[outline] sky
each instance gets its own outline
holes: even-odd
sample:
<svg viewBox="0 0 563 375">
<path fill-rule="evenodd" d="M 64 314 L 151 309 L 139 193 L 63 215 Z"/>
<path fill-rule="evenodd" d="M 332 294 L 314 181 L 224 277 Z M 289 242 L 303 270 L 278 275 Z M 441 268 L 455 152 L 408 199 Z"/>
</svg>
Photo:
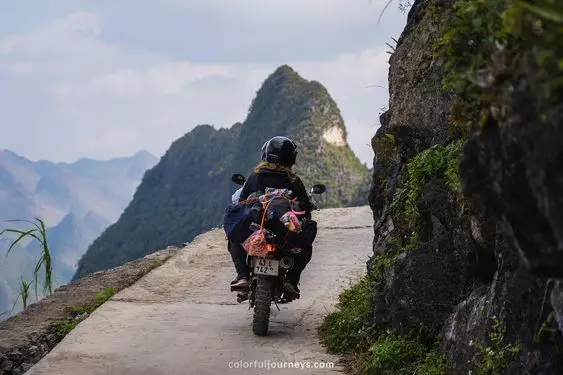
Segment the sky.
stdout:
<svg viewBox="0 0 563 375">
<path fill-rule="evenodd" d="M 406 22 L 406 16 L 392 3 L 378 22 L 387 0 L 135 0 L 19 0 L 0 2 L 0 149 L 8 149 L 33 160 L 43 159 L 58 162 L 70 162 L 83 157 L 102 159 L 132 155 L 142 148 L 161 157 L 172 142 L 200 124 L 211 124 L 218 128 L 244 121 L 250 103 L 265 78 L 282 64 L 291 65 L 304 79 L 321 81 L 338 104 L 348 130 L 348 142 L 361 160 L 371 166 L 373 155 L 369 142 L 379 125 L 379 115 L 388 103 L 387 83 L 389 48 L 386 44 L 398 38 Z"/>
</svg>

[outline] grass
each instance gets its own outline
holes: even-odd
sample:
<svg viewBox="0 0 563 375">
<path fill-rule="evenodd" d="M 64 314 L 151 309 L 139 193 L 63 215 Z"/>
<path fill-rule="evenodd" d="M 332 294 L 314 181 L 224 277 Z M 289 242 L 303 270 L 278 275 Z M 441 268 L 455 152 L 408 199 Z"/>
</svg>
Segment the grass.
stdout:
<svg viewBox="0 0 563 375">
<path fill-rule="evenodd" d="M 361 373 L 370 374 L 393 375 L 441 375 L 446 373 L 447 369 L 447 364 L 443 355 L 438 354 L 435 348 L 424 343 L 416 338 L 392 334 L 384 334 L 375 341 L 369 350 L 369 354 L 363 357 L 360 365 Z"/>
<path fill-rule="evenodd" d="M 0 232 L 0 236 L 7 234 L 16 234 L 17 238 L 13 240 L 7 252 L 7 257 L 12 249 L 21 241 L 29 237 L 39 242 L 41 250 L 40 256 L 34 268 L 34 286 L 36 298 L 37 298 L 37 288 L 39 275 L 43 269 L 43 294 L 52 294 L 52 260 L 47 238 L 46 228 L 43 221 L 39 218 L 35 218 L 34 221 L 17 219 L 19 220 L 10 220 L 7 222 L 31 224 L 31 229 L 24 230 L 13 228 L 7 228 Z M 20 296 L 23 299 L 22 291 L 25 289 L 20 290 Z M 24 290 L 28 292 L 29 286 Z"/>
<path fill-rule="evenodd" d="M 328 351 L 332 353 L 344 353 L 360 346 L 365 342 L 366 338 L 364 322 L 365 315 L 369 313 L 371 305 L 372 281 L 368 276 L 364 276 L 360 281 L 344 291 L 339 297 L 338 311 L 330 313 L 325 319 L 321 329 L 321 334 Z"/>
<path fill-rule="evenodd" d="M 20 291 L 18 295 L 18 297 L 14 303 L 12 310 L 14 309 L 17 302 L 19 298 L 21 298 L 24 311 L 27 307 L 29 298 L 29 291 L 31 284 L 31 283 L 27 281 L 22 278 L 20 278 Z"/>
<path fill-rule="evenodd" d="M 553 3 L 546 2 L 541 6 L 534 5 L 527 2 L 522 2 L 521 5 L 522 6 L 538 16 L 550 21 L 557 22 L 555 23 L 563 24 L 563 7 L 559 6 L 559 8 Z"/>
<path fill-rule="evenodd" d="M 377 278 L 383 277 L 383 272 L 379 274 L 375 271 L 360 279 L 357 283 L 344 290 L 339 297 L 338 310 L 326 316 L 320 331 L 323 342 L 331 354 L 342 354 L 349 358 L 349 370 L 355 374 L 378 374 L 385 375 L 389 374 L 420 375 L 442 375 L 446 373 L 448 367 L 444 356 L 439 353 L 434 344 L 428 344 L 416 337 L 402 336 L 392 332 L 377 332 L 377 328 L 366 323 L 366 316 L 371 312 L 371 299 L 377 284 Z M 381 256 L 377 259 L 388 259 Z M 403 252 L 409 249 L 401 248 Z"/>
<path fill-rule="evenodd" d="M 58 339 L 61 339 L 73 330 L 77 325 L 88 317 L 91 313 L 117 293 L 114 287 L 109 287 L 96 294 L 94 303 L 85 307 L 73 307 L 69 318 L 60 320 L 53 324 L 53 330 Z"/>
</svg>

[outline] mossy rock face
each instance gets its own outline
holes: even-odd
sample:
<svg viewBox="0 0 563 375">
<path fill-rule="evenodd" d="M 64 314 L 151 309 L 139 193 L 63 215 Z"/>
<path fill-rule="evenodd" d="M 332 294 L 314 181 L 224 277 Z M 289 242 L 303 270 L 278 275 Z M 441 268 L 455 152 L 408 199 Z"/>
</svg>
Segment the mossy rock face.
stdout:
<svg viewBox="0 0 563 375">
<path fill-rule="evenodd" d="M 216 129 L 209 125 L 200 125 L 173 143 L 157 165 L 147 172 L 133 199 L 118 221 L 107 229 L 89 248 L 79 263 L 76 277 L 118 265 L 143 256 L 168 245 L 190 241 L 198 234 L 221 224 L 224 211 L 237 187 L 229 180 L 233 173 L 249 174 L 260 161 L 260 150 L 264 142 L 276 135 L 290 136 L 298 144 L 298 157 L 295 169 L 309 190 L 314 183 L 325 183 L 327 191 L 320 200 L 322 207 L 339 207 L 367 204 L 367 194 L 371 181 L 368 170 L 348 147 L 346 129 L 338 108 L 326 90 L 320 83 L 303 79 L 290 67 L 285 65 L 279 68 L 266 79 L 252 103 L 245 123 L 235 124 L 231 129 Z"/>
<path fill-rule="evenodd" d="M 374 256 L 368 263 L 368 270 L 378 275 L 370 316 L 371 328 L 379 332 L 389 329 L 403 335 L 415 331 L 423 339 L 440 333 L 452 374 L 493 370 L 497 373 L 563 373 L 561 358 L 556 349 L 563 347 L 557 318 L 561 319 L 563 302 L 557 288 L 534 275 L 560 278 L 563 274 L 563 236 L 561 230 L 562 192 L 563 106 L 563 3 L 547 0 L 530 3 L 508 0 L 448 0 L 415 1 L 409 14 L 408 23 L 390 60 L 390 108 L 380 119 L 382 125 L 372 140 L 375 162 L 370 202 L 375 218 Z M 479 343 L 486 348 L 494 328 L 491 323 L 495 319 L 502 321 L 505 328 L 504 338 L 491 355 L 482 355 L 470 342 Z M 413 234 L 421 243 L 407 251 L 397 251 L 408 245 Z M 494 366 L 486 361 L 498 357 L 503 366 Z M 515 348 L 518 341 L 519 355 L 510 356 L 508 348 Z"/>
<path fill-rule="evenodd" d="M 551 315 L 556 315 L 563 297 L 545 298 L 551 291 L 552 283 L 546 283 L 546 278 L 563 278 L 563 221 L 560 213 L 563 208 L 561 197 L 563 169 L 561 154 L 563 147 L 563 93 L 560 84 L 563 74 L 563 3 L 539 0 L 529 7 L 522 2 L 501 1 L 496 4 L 485 2 L 481 5 L 495 8 L 486 15 L 494 20 L 487 29 L 488 39 L 477 46 L 470 66 L 466 67 L 465 74 L 473 74 L 478 68 L 486 78 L 478 84 L 461 79 L 459 70 L 452 70 L 449 84 L 465 91 L 473 106 L 458 104 L 458 111 L 468 122 L 464 125 L 472 134 L 465 149 L 460 169 L 462 186 L 468 202 L 484 215 L 494 218 L 498 231 L 495 252 L 499 258 L 496 282 L 482 297 L 491 308 L 482 317 L 469 316 L 480 300 L 474 299 L 458 312 L 459 321 L 450 323 L 450 327 L 471 319 L 485 325 L 493 315 L 505 322 L 507 342 L 521 341 L 521 353 L 509 366 L 510 373 L 563 373 L 563 362 L 558 348 L 562 348 L 563 340 L 555 325 L 550 328 L 552 334 L 545 337 L 538 332 Z M 453 353 L 467 351 L 460 337 L 470 334 L 486 341 L 487 333 L 474 333 L 455 330 L 448 341 Z M 472 26 L 457 30 L 456 38 L 463 40 L 469 32 L 483 32 L 483 28 Z M 484 55 L 490 56 L 476 65 L 475 60 Z M 461 365 L 466 356 L 455 361 Z M 468 22 L 466 16 L 460 18 L 460 22 Z"/>
<path fill-rule="evenodd" d="M 475 281 L 475 270 L 478 266 L 475 262 L 476 250 L 474 244 L 467 240 L 468 224 L 459 216 L 460 208 L 456 201 L 456 195 L 442 178 L 433 178 L 421 187 L 421 195 L 416 202 L 421 211 L 415 238 L 403 240 L 399 236 L 399 230 L 408 225 L 399 221 L 389 237 L 378 245 L 378 252 L 370 263 L 370 269 L 381 277 L 380 287 L 375 290 L 373 299 L 374 323 L 384 328 L 389 327 L 404 335 L 414 331 L 426 338 L 434 337 L 439 334 L 445 321 L 457 306 L 467 295 Z"/>
</svg>

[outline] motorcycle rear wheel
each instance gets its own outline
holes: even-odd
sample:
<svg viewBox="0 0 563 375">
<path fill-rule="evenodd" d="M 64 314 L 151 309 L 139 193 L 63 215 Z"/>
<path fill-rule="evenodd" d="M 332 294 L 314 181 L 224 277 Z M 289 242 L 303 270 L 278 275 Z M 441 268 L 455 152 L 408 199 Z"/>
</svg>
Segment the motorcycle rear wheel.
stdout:
<svg viewBox="0 0 563 375">
<path fill-rule="evenodd" d="M 258 275 L 256 288 L 254 308 L 253 323 L 252 329 L 255 335 L 264 336 L 268 334 L 270 312 L 273 290 L 273 277 L 262 275 Z"/>
</svg>

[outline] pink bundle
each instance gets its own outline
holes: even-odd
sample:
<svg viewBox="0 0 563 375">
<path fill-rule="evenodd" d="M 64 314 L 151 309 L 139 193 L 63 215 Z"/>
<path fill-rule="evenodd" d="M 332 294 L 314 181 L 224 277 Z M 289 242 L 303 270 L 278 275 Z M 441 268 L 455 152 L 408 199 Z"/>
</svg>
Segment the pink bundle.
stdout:
<svg viewBox="0 0 563 375">
<path fill-rule="evenodd" d="M 297 212 L 292 209 L 292 210 L 285 213 L 280 219 L 280 220 L 289 231 L 298 233 L 301 232 L 302 228 L 301 227 L 301 223 L 297 215 L 302 215 L 306 213 L 304 211 L 300 212 Z"/>
</svg>

